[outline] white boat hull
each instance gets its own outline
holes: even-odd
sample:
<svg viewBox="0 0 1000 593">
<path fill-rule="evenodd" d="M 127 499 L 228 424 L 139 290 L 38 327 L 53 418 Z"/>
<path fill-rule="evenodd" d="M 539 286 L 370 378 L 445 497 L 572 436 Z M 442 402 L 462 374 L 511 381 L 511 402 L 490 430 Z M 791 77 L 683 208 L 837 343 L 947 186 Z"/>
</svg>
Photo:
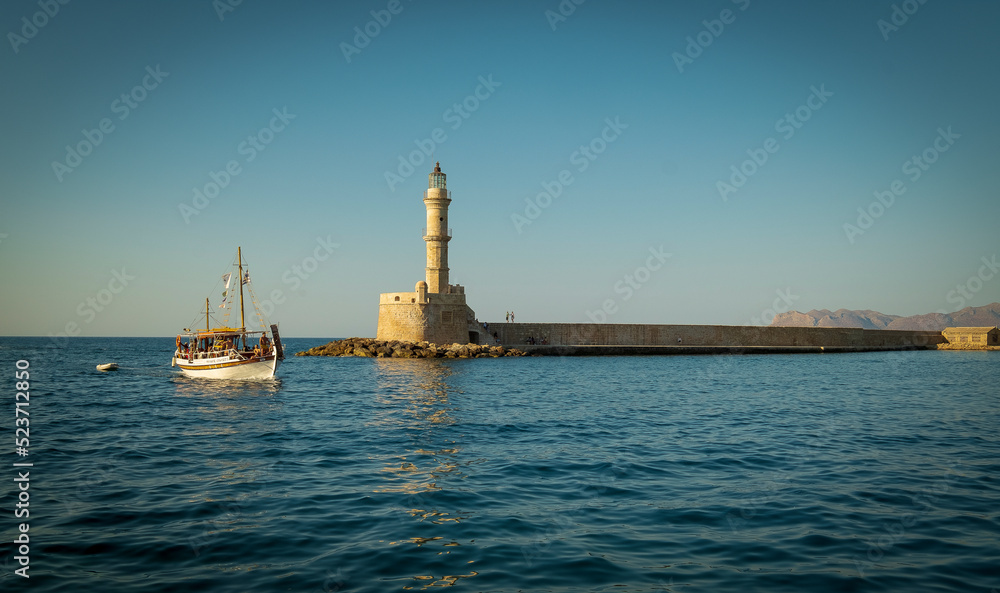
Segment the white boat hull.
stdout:
<svg viewBox="0 0 1000 593">
<path fill-rule="evenodd" d="M 273 355 L 253 359 L 241 360 L 228 357 L 218 357 L 202 359 L 197 359 L 190 361 L 186 358 L 175 357 L 173 362 L 181 370 L 184 375 L 191 377 L 221 379 L 268 379 L 274 376 L 281 361 Z"/>
</svg>

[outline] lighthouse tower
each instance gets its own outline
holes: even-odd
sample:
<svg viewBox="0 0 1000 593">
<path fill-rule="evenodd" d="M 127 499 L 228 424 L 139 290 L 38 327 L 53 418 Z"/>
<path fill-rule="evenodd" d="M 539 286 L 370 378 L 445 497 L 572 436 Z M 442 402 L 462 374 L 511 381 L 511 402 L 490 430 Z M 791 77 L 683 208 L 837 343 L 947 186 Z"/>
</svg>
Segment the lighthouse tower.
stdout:
<svg viewBox="0 0 1000 593">
<path fill-rule="evenodd" d="M 446 174 L 441 171 L 439 161 L 429 176 L 428 188 L 424 193 L 424 202 L 426 209 L 426 225 L 424 239 L 426 243 L 426 281 L 428 293 L 449 293 L 448 243 L 451 239 L 451 232 L 448 226 L 448 208 L 451 201 L 447 188 Z"/>
<path fill-rule="evenodd" d="M 445 177 L 438 162 L 429 176 L 428 188 L 423 196 L 426 212 L 426 224 L 423 235 L 426 247 L 426 259 L 425 280 L 417 281 L 414 292 L 380 293 L 377 340 L 425 341 L 439 344 L 464 343 L 484 343 L 483 330 L 475 319 L 475 313 L 467 306 L 464 286 L 449 284 L 448 245 L 451 239 L 451 230 L 448 226 L 448 209 L 452 200 Z"/>
</svg>

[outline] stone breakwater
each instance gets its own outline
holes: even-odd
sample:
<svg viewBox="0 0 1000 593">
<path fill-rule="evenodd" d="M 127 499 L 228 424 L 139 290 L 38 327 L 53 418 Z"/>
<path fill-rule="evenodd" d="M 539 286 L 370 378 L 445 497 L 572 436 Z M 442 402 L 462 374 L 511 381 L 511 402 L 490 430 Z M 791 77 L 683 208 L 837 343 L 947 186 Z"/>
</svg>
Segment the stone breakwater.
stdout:
<svg viewBox="0 0 1000 593">
<path fill-rule="evenodd" d="M 857 328 L 741 326 L 681 325 L 586 323 L 491 323 L 490 332 L 496 332 L 500 344 L 521 348 L 533 355 L 549 351 L 554 354 L 560 353 L 558 347 L 567 347 L 584 353 L 608 355 L 615 353 L 615 348 L 626 348 L 632 354 L 637 346 L 646 348 L 645 354 L 666 354 L 695 353 L 684 351 L 689 347 L 703 353 L 728 352 L 734 349 L 745 349 L 749 352 L 761 352 L 764 347 L 776 352 L 790 348 L 805 352 L 810 348 L 828 352 L 928 349 L 947 342 L 941 331 L 873 330 Z M 599 352 L 594 347 L 604 347 L 605 351 Z"/>
<path fill-rule="evenodd" d="M 336 341 L 301 352 L 296 353 L 296 356 L 344 356 L 387 358 L 476 358 L 514 356 L 525 356 L 525 352 L 517 349 L 495 346 L 455 343 L 448 345 L 440 345 L 427 342 L 385 341 L 368 338 L 351 338 Z"/>
<path fill-rule="evenodd" d="M 939 350 L 964 350 L 987 351 L 1000 351 L 1000 346 L 996 346 L 977 344 L 965 344 L 959 343 L 955 344 L 947 343 L 945 344 L 939 344 L 935 347 Z"/>
</svg>

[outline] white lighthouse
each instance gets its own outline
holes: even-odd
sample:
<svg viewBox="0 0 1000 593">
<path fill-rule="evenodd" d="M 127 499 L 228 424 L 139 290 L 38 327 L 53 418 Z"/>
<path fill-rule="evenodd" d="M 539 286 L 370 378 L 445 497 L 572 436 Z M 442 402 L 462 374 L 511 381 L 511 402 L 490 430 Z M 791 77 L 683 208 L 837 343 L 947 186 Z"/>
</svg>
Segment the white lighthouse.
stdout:
<svg viewBox="0 0 1000 593">
<path fill-rule="evenodd" d="M 429 174 L 428 188 L 424 193 L 424 202 L 426 209 L 426 223 L 424 239 L 426 243 L 426 274 L 427 292 L 432 293 L 449 293 L 448 243 L 451 239 L 451 232 L 448 226 L 448 208 L 451 201 L 447 187 L 446 174 L 442 172 L 438 161 L 433 172 Z"/>
<path fill-rule="evenodd" d="M 428 188 L 424 191 L 423 200 L 426 210 L 426 224 L 423 233 L 426 249 L 425 280 L 417 282 L 414 292 L 380 293 L 378 326 L 376 338 L 380 340 L 425 341 L 437 344 L 480 342 L 481 330 L 473 312 L 467 305 L 463 286 L 449 284 L 448 246 L 452 236 L 448 223 L 448 209 L 452 200 L 447 185 L 446 174 L 442 172 L 438 161 L 428 178 Z"/>
</svg>

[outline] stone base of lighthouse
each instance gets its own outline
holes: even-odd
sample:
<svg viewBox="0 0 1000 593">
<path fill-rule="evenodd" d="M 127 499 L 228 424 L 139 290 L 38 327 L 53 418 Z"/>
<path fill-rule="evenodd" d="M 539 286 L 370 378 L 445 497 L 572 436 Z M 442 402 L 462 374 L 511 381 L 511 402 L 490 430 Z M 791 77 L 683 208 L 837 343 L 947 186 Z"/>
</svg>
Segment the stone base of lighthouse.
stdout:
<svg viewBox="0 0 1000 593">
<path fill-rule="evenodd" d="M 426 293 L 426 283 L 418 282 L 416 292 L 380 293 L 378 325 L 376 340 L 423 341 L 437 344 L 468 343 L 485 343 L 473 311 L 466 303 L 466 296 L 462 287 L 457 285 L 450 286 L 452 293 Z"/>
</svg>

